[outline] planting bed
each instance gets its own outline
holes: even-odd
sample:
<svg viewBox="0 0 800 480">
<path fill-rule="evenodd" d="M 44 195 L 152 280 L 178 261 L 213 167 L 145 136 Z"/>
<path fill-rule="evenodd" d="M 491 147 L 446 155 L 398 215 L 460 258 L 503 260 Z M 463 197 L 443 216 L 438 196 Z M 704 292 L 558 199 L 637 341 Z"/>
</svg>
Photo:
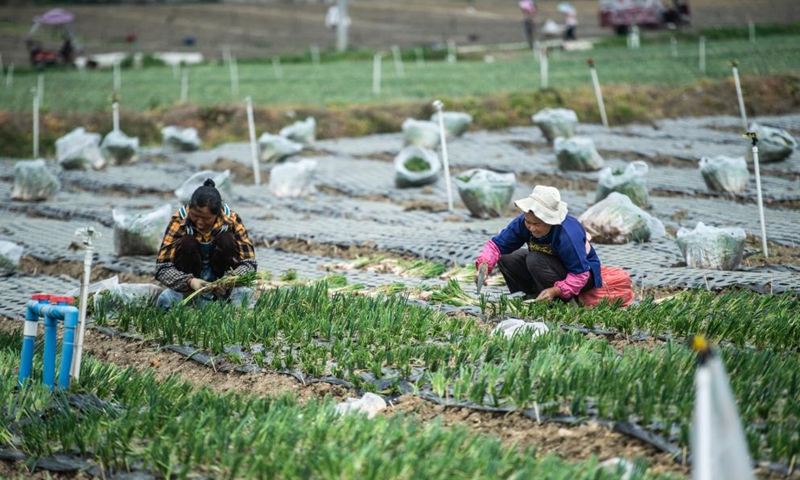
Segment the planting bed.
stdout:
<svg viewBox="0 0 800 480">
<path fill-rule="evenodd" d="M 163 313 L 141 306 L 108 316 L 95 311 L 84 375 L 58 409 L 38 387 L 21 397 L 13 395 L 25 301 L 34 292 L 63 293 L 79 285 L 78 278 L 37 270 L 49 263 L 83 261 L 75 230 L 92 224 L 101 234 L 94 250 L 98 274 L 125 273 L 140 282 L 154 268 L 155 256 L 118 257 L 113 254 L 111 208 L 138 211 L 177 203 L 171 191 L 185 178 L 220 158 L 250 166 L 248 144 L 229 144 L 195 153 L 169 154 L 148 146 L 141 163 L 97 172 L 63 172 L 51 162 L 64 187 L 53 200 L 38 203 L 0 202 L 0 236 L 25 246 L 26 269 L 4 279 L 0 290 L 2 397 L 7 428 L 0 430 L 0 443 L 19 442 L 0 455 L 50 458 L 66 452 L 88 472 L 249 477 L 256 469 L 281 468 L 275 475 L 335 477 L 378 475 L 438 478 L 462 468 L 490 477 L 550 471 L 565 478 L 595 478 L 596 462 L 620 455 L 645 458 L 656 472 L 683 474 L 693 400 L 694 355 L 684 340 L 700 332 L 720 344 L 760 478 L 792 470 L 800 449 L 797 379 L 800 339 L 795 292 L 800 286 L 799 211 L 769 204 L 799 200 L 800 155 L 762 167 L 768 238 L 781 263 L 760 256 L 758 240 L 749 242 L 741 269 L 732 272 L 686 268 L 672 237 L 641 244 L 595 245 L 602 262 L 629 270 L 643 302 L 626 311 L 607 306 L 578 311 L 563 303 L 549 307 L 507 297 L 496 273 L 479 298 L 474 295 L 472 264 L 484 243 L 512 218 L 472 219 L 456 195 L 454 213 L 435 207 L 447 204 L 444 180 L 425 188 L 395 189 L 391 158 L 403 146 L 400 134 L 318 141 L 307 156 L 318 161 L 319 191 L 304 199 L 278 199 L 263 186 L 234 183 L 231 207 L 242 216 L 256 247 L 259 270 L 271 274 L 252 312 L 219 306 Z M 577 133 L 591 137 L 614 169 L 630 160 L 668 157 L 674 160 L 650 164 L 651 213 L 671 231 L 698 223 L 743 227 L 751 237 L 761 234 L 753 186 L 734 196 L 708 194 L 696 165 L 701 155 L 741 155 L 748 143 L 732 130 L 739 119 L 719 117 L 611 128 L 579 124 Z M 564 180 L 562 195 L 576 217 L 593 203 L 597 174 L 558 172 L 553 152 L 536 127 L 519 127 L 500 132 L 471 132 L 447 145 L 454 170 L 481 167 L 520 173 L 514 199 L 527 195 L 540 178 Z M 358 418 L 332 419 L 329 403 L 369 391 L 377 392 L 396 405 L 374 422 Z M 509 317 L 546 321 L 552 332 L 538 338 L 522 335 L 509 340 L 490 334 L 495 323 Z M 251 463 L 247 454 L 270 451 L 278 438 L 288 446 L 259 460 L 267 463 L 294 450 L 308 456 L 284 461 L 279 467 Z M 13 161 L 0 161 L 0 197 L 9 198 L 13 181 Z M 799 115 L 757 119 L 798 133 Z M 408 459 L 417 454 L 429 456 L 442 470 L 427 470 Z M 537 456 L 523 449 L 536 446 L 573 462 Z M 380 463 L 383 453 L 400 457 L 389 467 Z M 359 443 L 362 435 L 383 439 L 373 446 Z M 79 411 L 86 432 L 72 431 Z M 647 294 L 678 294 L 659 303 Z M 353 442 L 350 454 L 332 445 Z M 502 439 L 470 437 L 477 430 Z M 174 371 L 188 386 L 166 376 Z M 291 397 L 272 400 L 286 389 Z M 438 416 L 443 426 L 428 422 Z"/>
</svg>

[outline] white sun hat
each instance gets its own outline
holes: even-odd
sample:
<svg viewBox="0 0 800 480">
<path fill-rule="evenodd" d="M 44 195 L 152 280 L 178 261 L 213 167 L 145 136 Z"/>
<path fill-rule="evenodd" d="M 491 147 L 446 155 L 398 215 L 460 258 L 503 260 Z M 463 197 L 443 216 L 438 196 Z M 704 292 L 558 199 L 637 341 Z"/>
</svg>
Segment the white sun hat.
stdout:
<svg viewBox="0 0 800 480">
<path fill-rule="evenodd" d="M 558 225 L 563 222 L 567 214 L 567 203 L 561 201 L 560 193 L 556 188 L 547 186 L 537 185 L 529 196 L 515 201 L 515 205 L 525 213 L 531 211 L 543 222 L 550 225 Z"/>
</svg>

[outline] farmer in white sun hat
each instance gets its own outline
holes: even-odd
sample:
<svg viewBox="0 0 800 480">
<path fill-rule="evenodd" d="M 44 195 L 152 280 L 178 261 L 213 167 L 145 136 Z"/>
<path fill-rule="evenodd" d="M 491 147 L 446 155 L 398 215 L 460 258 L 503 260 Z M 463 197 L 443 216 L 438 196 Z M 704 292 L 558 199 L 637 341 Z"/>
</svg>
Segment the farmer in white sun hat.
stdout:
<svg viewBox="0 0 800 480">
<path fill-rule="evenodd" d="M 567 204 L 561 200 L 559 191 L 553 187 L 538 185 L 528 197 L 515 201 L 515 205 L 523 212 L 513 220 L 499 234 L 488 241 L 476 261 L 476 269 L 483 263 L 487 264 L 489 273 L 497 264 L 511 293 L 524 292 L 530 298 L 547 301 L 557 298 L 568 300 L 582 292 L 602 286 L 599 259 L 584 229 L 577 219 L 567 213 Z"/>
</svg>

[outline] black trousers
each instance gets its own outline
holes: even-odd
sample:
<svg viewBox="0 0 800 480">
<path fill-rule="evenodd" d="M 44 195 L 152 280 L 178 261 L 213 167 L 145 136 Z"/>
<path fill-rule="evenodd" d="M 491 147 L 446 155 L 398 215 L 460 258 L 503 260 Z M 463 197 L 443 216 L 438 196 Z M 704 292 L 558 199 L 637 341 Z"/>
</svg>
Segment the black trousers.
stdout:
<svg viewBox="0 0 800 480">
<path fill-rule="evenodd" d="M 212 242 L 209 265 L 214 276 L 219 279 L 223 277 L 228 271 L 237 267 L 240 262 L 237 242 L 233 234 L 229 232 L 222 232 L 216 236 Z M 178 240 L 173 261 L 174 266 L 179 270 L 185 273 L 190 273 L 197 278 L 201 278 L 203 265 L 201 246 L 197 240 L 191 235 L 185 235 Z"/>
<path fill-rule="evenodd" d="M 538 296 L 543 290 L 553 287 L 555 282 L 566 279 L 567 271 L 561 260 L 556 256 L 537 251 L 528 251 L 527 246 L 510 253 L 501 256 L 498 265 L 501 272 L 511 293 L 522 292 L 532 296 Z M 590 277 L 582 291 L 590 290 L 595 282 L 591 273 Z"/>
</svg>

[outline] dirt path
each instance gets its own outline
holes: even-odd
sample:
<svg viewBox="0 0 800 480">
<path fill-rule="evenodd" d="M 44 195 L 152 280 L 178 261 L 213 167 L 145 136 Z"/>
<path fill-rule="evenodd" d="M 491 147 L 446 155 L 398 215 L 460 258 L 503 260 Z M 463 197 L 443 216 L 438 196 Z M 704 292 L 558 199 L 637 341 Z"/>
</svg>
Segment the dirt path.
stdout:
<svg viewBox="0 0 800 480">
<path fill-rule="evenodd" d="M 200 51 L 208 58 L 221 58 L 223 45 L 230 45 L 231 52 L 239 58 L 261 57 L 278 53 L 303 53 L 314 43 L 323 49 L 334 48 L 336 39 L 335 32 L 323 26 L 327 4 L 300 2 L 292 3 L 272 1 L 259 4 L 222 4 L 76 5 L 68 8 L 76 14 L 75 31 L 88 53 L 119 51 Z M 495 0 L 474 0 L 468 3 L 439 0 L 382 2 L 351 2 L 349 12 L 351 17 L 350 44 L 356 48 L 388 48 L 394 44 L 406 47 L 437 43 L 453 39 L 460 45 L 520 42 L 524 40 L 521 26 L 522 16 L 515 2 Z M 691 0 L 693 29 L 719 25 L 745 25 L 748 16 L 758 23 L 783 23 L 800 20 L 800 4 L 794 0 Z M 0 9 L 0 51 L 6 64 L 27 65 L 27 53 L 23 42 L 35 16 L 44 12 L 46 7 L 12 5 Z M 572 0 L 578 12 L 578 36 L 583 38 L 611 35 L 610 31 L 598 27 L 597 0 Z M 563 23 L 562 15 L 556 11 L 557 2 L 539 1 L 539 23 L 549 19 Z M 47 48 L 58 49 L 59 39 L 43 29 L 39 36 Z M 125 38 L 130 32 L 136 35 L 137 42 L 126 43 Z M 185 45 L 183 40 L 192 37 L 194 45 Z"/>
</svg>

